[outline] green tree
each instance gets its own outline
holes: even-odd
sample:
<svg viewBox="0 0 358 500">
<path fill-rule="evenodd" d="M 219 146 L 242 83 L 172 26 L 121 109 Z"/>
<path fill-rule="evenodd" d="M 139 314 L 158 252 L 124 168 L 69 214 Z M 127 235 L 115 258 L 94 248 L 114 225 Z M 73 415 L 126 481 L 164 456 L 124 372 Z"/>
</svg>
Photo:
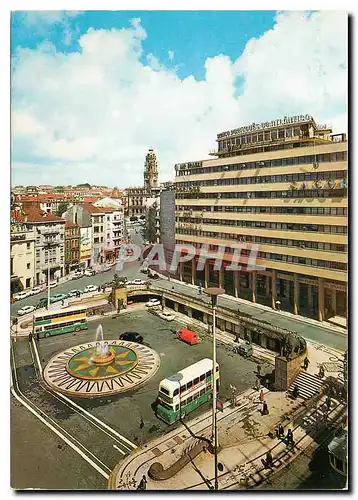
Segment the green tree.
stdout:
<svg viewBox="0 0 358 500">
<path fill-rule="evenodd" d="M 55 188 L 54 188 L 56 192 L 60 193 L 64 193 L 64 186 L 55 186 Z"/>
<path fill-rule="evenodd" d="M 56 214 L 57 216 L 61 217 L 64 212 L 68 209 L 69 204 L 65 202 L 60 202 L 58 206 Z"/>
<path fill-rule="evenodd" d="M 79 184 L 75 187 L 80 187 L 78 188 L 84 187 L 90 189 L 91 187 L 92 186 L 88 183 L 83 183 L 85 184 Z"/>
</svg>

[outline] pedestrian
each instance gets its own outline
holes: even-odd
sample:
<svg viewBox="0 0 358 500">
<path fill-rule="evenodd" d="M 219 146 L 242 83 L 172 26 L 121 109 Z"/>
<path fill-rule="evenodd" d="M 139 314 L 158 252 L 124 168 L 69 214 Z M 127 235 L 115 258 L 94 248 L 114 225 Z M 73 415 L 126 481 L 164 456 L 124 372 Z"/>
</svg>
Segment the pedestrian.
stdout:
<svg viewBox="0 0 358 500">
<path fill-rule="evenodd" d="M 33 336 L 31 332 L 28 337 L 29 342 L 33 341 L 32 340 L 32 338 Z"/>
<path fill-rule="evenodd" d="M 290 444 L 293 444 L 293 433 L 291 429 L 289 428 L 287 432 L 286 438 L 288 446 Z"/>
<path fill-rule="evenodd" d="M 262 415 L 268 415 L 269 413 L 268 406 L 266 401 L 264 401 L 263 404 Z"/>
<path fill-rule="evenodd" d="M 294 400 L 295 398 L 296 400 L 299 395 L 299 390 L 297 386 L 294 386 L 293 393 Z"/>
<path fill-rule="evenodd" d="M 259 364 L 257 364 L 257 374 L 259 378 L 261 374 L 261 365 Z"/>
<path fill-rule="evenodd" d="M 284 429 L 281 423 L 280 423 L 278 427 L 278 437 L 280 438 L 284 436 Z"/>
<path fill-rule="evenodd" d="M 261 383 L 259 378 L 257 378 L 255 384 L 255 389 L 259 391 L 261 388 Z"/>
<path fill-rule="evenodd" d="M 308 356 L 306 356 L 303 362 L 305 371 L 307 371 L 308 366 L 310 362 L 307 357 Z"/>
<path fill-rule="evenodd" d="M 281 302 L 278 300 L 276 300 L 275 304 L 276 306 L 276 308 L 279 312 L 281 307 Z"/>
<path fill-rule="evenodd" d="M 140 490 L 146 490 L 147 482 L 146 477 L 147 476 L 143 475 L 141 480 L 137 489 Z"/>
<path fill-rule="evenodd" d="M 270 450 L 266 453 L 266 467 L 272 467 L 273 462 L 273 458 L 271 453 Z"/>
<path fill-rule="evenodd" d="M 319 372 L 319 378 L 323 379 L 325 375 L 325 371 L 323 365 L 320 365 Z"/>
<path fill-rule="evenodd" d="M 331 406 L 331 400 L 330 396 L 327 396 L 326 401 L 327 411 L 329 411 Z"/>
<path fill-rule="evenodd" d="M 63 307 L 65 303 L 64 300 L 61 300 L 61 304 Z"/>
<path fill-rule="evenodd" d="M 264 394 L 264 390 L 263 392 L 262 388 L 259 396 L 260 402 L 264 402 L 265 397 Z"/>
</svg>

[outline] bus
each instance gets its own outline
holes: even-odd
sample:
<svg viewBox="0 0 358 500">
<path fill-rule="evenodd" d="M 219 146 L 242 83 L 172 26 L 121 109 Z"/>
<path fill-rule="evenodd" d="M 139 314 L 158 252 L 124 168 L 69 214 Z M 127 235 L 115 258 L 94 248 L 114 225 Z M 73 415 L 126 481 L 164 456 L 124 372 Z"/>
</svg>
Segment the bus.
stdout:
<svg viewBox="0 0 358 500">
<path fill-rule="evenodd" d="M 33 333 L 37 339 L 67 333 L 80 331 L 88 328 L 87 315 L 87 308 L 82 306 L 73 306 L 55 310 L 48 312 L 49 311 L 35 313 L 33 319 Z"/>
<path fill-rule="evenodd" d="M 165 379 L 160 382 L 157 401 L 156 416 L 170 425 L 180 419 L 182 419 L 189 413 L 193 411 L 201 405 L 212 399 L 212 376 L 213 360 L 206 358 L 194 364 Z M 219 366 L 216 362 L 216 374 L 217 392 L 219 389 L 219 382 L 220 378 L 219 371 Z"/>
</svg>

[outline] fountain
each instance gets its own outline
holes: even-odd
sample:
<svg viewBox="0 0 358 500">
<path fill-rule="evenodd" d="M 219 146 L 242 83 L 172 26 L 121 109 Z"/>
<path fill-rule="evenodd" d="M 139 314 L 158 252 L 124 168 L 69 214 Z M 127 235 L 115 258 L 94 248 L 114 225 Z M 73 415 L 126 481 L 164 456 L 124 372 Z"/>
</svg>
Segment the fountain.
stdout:
<svg viewBox="0 0 358 500">
<path fill-rule="evenodd" d="M 109 349 L 108 342 L 105 342 L 103 338 L 103 329 L 101 323 L 96 330 L 96 346 L 91 357 L 91 361 L 96 365 L 106 365 L 112 363 L 115 357 L 114 351 Z"/>
<path fill-rule="evenodd" d="M 52 388 L 63 393 L 75 396 L 92 397 L 101 397 L 129 391 L 147 382 L 157 371 L 160 365 L 159 355 L 153 350 L 145 345 L 123 340 L 104 340 L 103 327 L 98 325 L 94 341 L 69 347 L 64 351 L 58 353 L 49 360 L 44 370 L 44 379 Z"/>
</svg>

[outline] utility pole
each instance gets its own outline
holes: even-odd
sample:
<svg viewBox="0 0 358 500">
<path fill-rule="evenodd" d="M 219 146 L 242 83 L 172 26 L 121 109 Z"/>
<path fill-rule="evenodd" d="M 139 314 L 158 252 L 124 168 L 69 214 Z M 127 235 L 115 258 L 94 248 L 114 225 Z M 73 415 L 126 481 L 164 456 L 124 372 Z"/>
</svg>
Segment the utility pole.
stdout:
<svg viewBox="0 0 358 500">
<path fill-rule="evenodd" d="M 213 370 L 212 385 L 213 389 L 212 408 L 212 425 L 213 437 L 214 459 L 214 489 L 218 491 L 218 478 L 217 459 L 218 443 L 217 420 L 217 387 L 216 364 L 216 315 L 217 299 L 218 295 L 225 294 L 225 289 L 215 287 L 205 288 L 204 292 L 211 297 L 211 302 L 213 314 L 213 341 L 212 345 L 213 365 Z"/>
</svg>

